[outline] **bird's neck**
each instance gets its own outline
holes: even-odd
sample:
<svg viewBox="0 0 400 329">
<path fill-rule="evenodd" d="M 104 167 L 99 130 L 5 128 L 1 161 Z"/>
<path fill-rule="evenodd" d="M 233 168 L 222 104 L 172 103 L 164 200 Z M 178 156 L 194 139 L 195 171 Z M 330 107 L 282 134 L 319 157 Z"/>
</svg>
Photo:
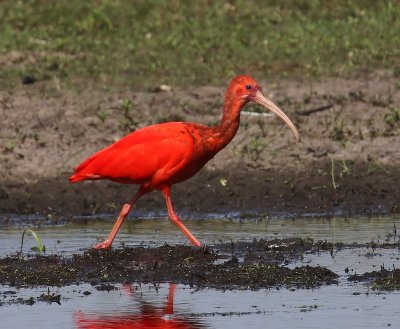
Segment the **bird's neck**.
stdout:
<svg viewBox="0 0 400 329">
<path fill-rule="evenodd" d="M 246 103 L 246 101 L 239 101 L 225 98 L 223 114 L 222 118 L 219 124 L 213 128 L 213 134 L 215 137 L 215 147 L 219 150 L 223 149 L 233 138 L 236 134 L 238 130 L 240 123 L 240 112 L 243 107 Z"/>
</svg>

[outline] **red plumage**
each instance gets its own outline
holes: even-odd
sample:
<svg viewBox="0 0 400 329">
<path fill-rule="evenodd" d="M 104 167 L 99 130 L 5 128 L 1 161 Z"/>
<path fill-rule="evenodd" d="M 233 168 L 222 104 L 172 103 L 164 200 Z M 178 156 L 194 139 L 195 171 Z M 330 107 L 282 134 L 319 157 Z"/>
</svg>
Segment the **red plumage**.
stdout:
<svg viewBox="0 0 400 329">
<path fill-rule="evenodd" d="M 139 184 L 140 188 L 131 201 L 124 206 L 107 240 L 95 246 L 97 248 L 109 248 L 122 223 L 134 204 L 140 196 L 155 189 L 161 190 L 165 198 L 170 219 L 188 238 L 195 245 L 200 247 L 201 244 L 182 223 L 174 211 L 170 197 L 170 187 L 174 184 L 192 177 L 212 158 L 232 140 L 238 130 L 240 121 L 240 111 L 247 102 L 253 101 L 272 111 L 282 118 L 290 127 L 299 141 L 299 136 L 295 127 L 288 117 L 275 105 L 268 99 L 264 97 L 255 80 L 247 76 L 238 76 L 231 81 L 225 96 L 223 116 L 220 124 L 214 127 L 209 127 L 195 123 L 177 122 L 171 122 L 149 126 L 136 131 L 91 156 L 77 167 L 74 174 L 69 178 L 72 183 L 87 180 L 107 179 L 121 183 L 134 184 Z"/>
<path fill-rule="evenodd" d="M 84 180 L 107 179 L 123 183 L 144 185 L 147 191 L 160 188 L 166 184 L 173 184 L 188 178 L 195 174 L 204 165 L 202 159 L 211 159 L 214 155 L 210 150 L 198 147 L 200 141 L 197 137 L 200 130 L 204 130 L 205 126 L 180 122 L 171 122 L 146 127 L 132 133 L 106 148 L 92 155 L 75 169 L 75 174 L 70 177 L 70 182 L 76 182 Z"/>
</svg>

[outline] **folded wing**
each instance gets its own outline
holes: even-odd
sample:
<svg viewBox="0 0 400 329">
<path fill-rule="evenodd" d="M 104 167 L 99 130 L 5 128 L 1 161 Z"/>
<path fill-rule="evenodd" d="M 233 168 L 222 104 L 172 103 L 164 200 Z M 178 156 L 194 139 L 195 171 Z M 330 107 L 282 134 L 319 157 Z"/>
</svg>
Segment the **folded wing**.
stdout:
<svg viewBox="0 0 400 329">
<path fill-rule="evenodd" d="M 150 183 L 157 184 L 172 176 L 189 162 L 194 151 L 194 144 L 193 139 L 187 131 L 185 123 L 174 122 L 170 123 L 155 125 L 144 128 L 130 134 L 106 148 L 94 154 L 81 164 L 75 170 L 75 174 L 70 177 L 70 182 L 77 182 L 82 180 L 99 179 L 108 179 L 125 183 L 132 183 L 143 184 Z"/>
</svg>

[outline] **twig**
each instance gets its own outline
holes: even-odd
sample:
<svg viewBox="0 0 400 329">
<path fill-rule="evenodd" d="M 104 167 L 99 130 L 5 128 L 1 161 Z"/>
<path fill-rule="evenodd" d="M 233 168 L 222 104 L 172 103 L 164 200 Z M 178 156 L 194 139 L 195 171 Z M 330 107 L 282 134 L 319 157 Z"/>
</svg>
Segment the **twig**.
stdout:
<svg viewBox="0 0 400 329">
<path fill-rule="evenodd" d="M 260 112 L 262 113 L 257 112 L 245 111 L 241 111 L 241 114 L 249 116 L 255 116 L 270 117 L 275 116 L 271 113 L 266 113 Z"/>
<path fill-rule="evenodd" d="M 334 161 L 333 157 L 329 157 L 331 158 L 331 172 L 332 184 L 335 191 L 337 188 L 335 181 L 334 165 Z"/>
<path fill-rule="evenodd" d="M 335 105 L 333 104 L 328 104 L 330 105 L 326 105 L 316 108 L 303 111 L 296 111 L 296 112 L 298 115 L 307 116 L 311 114 L 319 112 L 330 109 L 331 108 Z"/>
</svg>

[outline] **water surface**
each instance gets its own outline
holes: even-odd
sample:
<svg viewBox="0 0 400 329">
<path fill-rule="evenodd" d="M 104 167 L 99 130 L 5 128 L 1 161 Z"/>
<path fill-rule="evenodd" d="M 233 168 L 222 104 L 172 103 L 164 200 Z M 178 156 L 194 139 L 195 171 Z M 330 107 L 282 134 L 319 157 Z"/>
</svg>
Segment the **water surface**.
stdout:
<svg viewBox="0 0 400 329">
<path fill-rule="evenodd" d="M 276 289 L 253 291 L 219 291 L 212 289 L 199 290 L 183 285 L 174 286 L 167 283 L 156 285 L 135 285 L 130 286 L 116 285 L 117 290 L 101 291 L 88 284 L 75 285 L 64 287 L 50 287 L 50 293 L 61 294 L 61 305 L 38 302 L 31 306 L 13 303 L 17 297 L 37 297 L 47 292 L 47 287 L 17 289 L 13 287 L 1 286 L 0 294 L 3 304 L 0 308 L 1 328 L 147 328 L 181 328 L 373 328 L 396 327 L 400 321 L 400 292 L 382 293 L 370 290 L 366 284 L 355 284 L 347 281 L 347 275 L 380 269 L 380 265 L 400 267 L 398 249 L 370 249 L 361 247 L 338 249 L 334 253 L 308 254 L 289 266 L 308 265 L 320 265 L 330 268 L 341 276 L 338 285 L 326 286 L 317 289 L 303 290 Z M 326 219 L 308 218 L 302 219 L 268 218 L 252 215 L 250 219 L 242 216 L 218 216 L 214 214 L 188 220 L 184 222 L 200 240 L 209 245 L 232 241 L 249 241 L 255 238 L 267 238 L 308 237 L 318 240 L 352 243 L 379 242 L 398 240 L 397 233 L 400 220 L 389 217 L 348 219 L 338 218 Z M 113 223 L 111 215 L 101 218 L 76 218 L 57 225 L 49 225 L 45 219 L 34 219 L 41 227 L 32 225 L 32 218 L 7 218 L 3 215 L 0 219 L 1 256 L 19 251 L 23 227 L 29 226 L 39 234 L 48 252 L 58 252 L 66 255 L 84 251 L 99 239 L 107 235 Z M 117 238 L 115 246 L 126 245 L 158 246 L 164 244 L 187 244 L 186 240 L 167 219 L 143 217 L 128 219 Z M 30 236 L 25 242 L 24 253 L 36 244 Z"/>
</svg>

